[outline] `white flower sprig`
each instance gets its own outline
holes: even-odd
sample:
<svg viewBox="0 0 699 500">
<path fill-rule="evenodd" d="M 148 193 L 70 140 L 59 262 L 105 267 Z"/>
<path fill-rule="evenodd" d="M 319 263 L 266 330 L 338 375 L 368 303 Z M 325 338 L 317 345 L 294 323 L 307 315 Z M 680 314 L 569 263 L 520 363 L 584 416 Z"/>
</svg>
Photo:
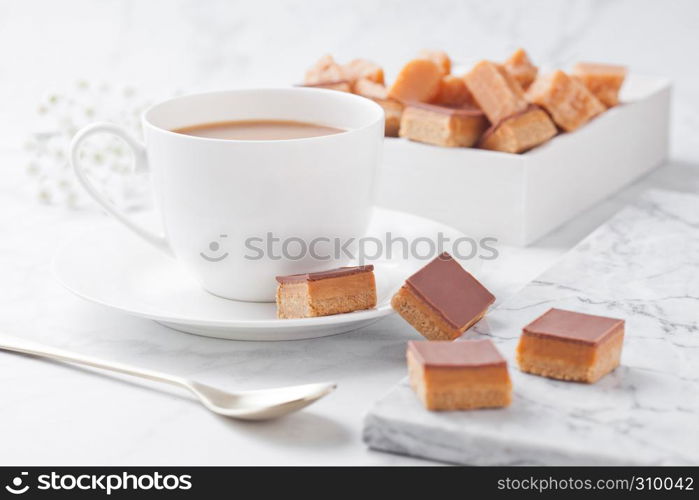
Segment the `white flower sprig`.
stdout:
<svg viewBox="0 0 699 500">
<path fill-rule="evenodd" d="M 78 208 L 98 208 L 84 192 L 72 173 L 68 160 L 68 147 L 73 136 L 80 128 L 94 121 L 109 121 L 123 126 L 136 138 L 141 138 L 140 114 L 151 103 L 141 98 L 133 87 L 81 81 L 67 91 L 49 93 L 38 106 L 39 129 L 27 139 L 25 146 L 28 156 L 26 167 L 27 174 L 34 180 L 34 189 L 37 197 L 42 203 Z M 146 177 L 134 175 L 131 171 L 131 153 L 128 147 L 122 140 L 107 134 L 103 134 L 86 140 L 79 155 L 85 170 L 96 187 L 120 210 L 138 210 L 149 205 L 150 200 Z"/>
</svg>

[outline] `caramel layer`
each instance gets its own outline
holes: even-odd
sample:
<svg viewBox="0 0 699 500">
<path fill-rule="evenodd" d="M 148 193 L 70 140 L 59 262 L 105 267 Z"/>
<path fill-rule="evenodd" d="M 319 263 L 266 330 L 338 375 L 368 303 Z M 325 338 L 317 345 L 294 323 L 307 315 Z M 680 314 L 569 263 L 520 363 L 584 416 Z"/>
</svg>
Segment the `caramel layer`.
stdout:
<svg viewBox="0 0 699 500">
<path fill-rule="evenodd" d="M 358 295 L 367 290 L 375 290 L 375 280 L 372 272 L 360 272 L 347 275 L 341 275 L 308 281 L 308 291 L 312 302 L 326 300 L 331 298 Z"/>
</svg>

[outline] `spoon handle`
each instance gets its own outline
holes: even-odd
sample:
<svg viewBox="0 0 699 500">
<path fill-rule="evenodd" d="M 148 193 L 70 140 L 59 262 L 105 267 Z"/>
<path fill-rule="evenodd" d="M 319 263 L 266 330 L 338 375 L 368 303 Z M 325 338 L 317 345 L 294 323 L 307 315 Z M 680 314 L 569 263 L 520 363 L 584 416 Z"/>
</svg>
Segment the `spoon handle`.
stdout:
<svg viewBox="0 0 699 500">
<path fill-rule="evenodd" d="M 188 382 L 183 378 L 125 364 L 105 360 L 60 349 L 15 337 L 0 335 L 0 350 L 12 351 L 55 360 L 63 362 L 73 363 L 121 373 L 146 379 L 188 387 Z"/>
</svg>

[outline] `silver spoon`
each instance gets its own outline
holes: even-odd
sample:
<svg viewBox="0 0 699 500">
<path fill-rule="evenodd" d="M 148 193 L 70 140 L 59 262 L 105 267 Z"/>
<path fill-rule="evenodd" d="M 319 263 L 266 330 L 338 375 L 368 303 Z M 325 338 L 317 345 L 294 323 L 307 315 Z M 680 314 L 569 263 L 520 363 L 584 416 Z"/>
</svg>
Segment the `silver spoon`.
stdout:
<svg viewBox="0 0 699 500">
<path fill-rule="evenodd" d="M 223 390 L 180 377 L 100 359 L 63 350 L 14 337 L 0 336 L 0 350 L 12 351 L 65 362 L 79 364 L 117 372 L 142 378 L 184 387 L 194 394 L 206 408 L 215 413 L 228 417 L 245 420 L 263 420 L 277 418 L 301 409 L 309 405 L 336 389 L 336 383 L 320 383 L 238 392 L 227 392 Z"/>
</svg>

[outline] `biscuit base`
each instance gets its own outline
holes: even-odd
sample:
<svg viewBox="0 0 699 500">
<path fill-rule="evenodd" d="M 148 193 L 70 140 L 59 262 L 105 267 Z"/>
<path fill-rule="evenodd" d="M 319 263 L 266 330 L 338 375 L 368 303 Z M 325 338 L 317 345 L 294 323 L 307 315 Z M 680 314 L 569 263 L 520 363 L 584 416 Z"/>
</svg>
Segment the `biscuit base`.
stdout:
<svg viewBox="0 0 699 500">
<path fill-rule="evenodd" d="M 371 309 L 376 306 L 377 300 L 375 281 L 373 273 L 367 272 L 346 276 L 313 281 L 304 281 L 296 283 L 279 283 L 276 296 L 277 306 L 277 318 L 284 319 L 314 317 L 346 313 L 359 310 Z"/>
<path fill-rule="evenodd" d="M 459 337 L 469 328 L 479 321 L 487 313 L 487 308 L 480 313 L 468 323 L 462 327 L 457 329 L 450 324 L 435 310 L 430 305 L 426 303 L 419 297 L 407 286 L 402 286 L 400 290 L 392 297 L 391 304 L 394 310 L 424 337 L 429 340 L 453 340 Z"/>
<path fill-rule="evenodd" d="M 407 106 L 402 115 L 400 126 L 399 135 L 411 140 L 430 144 L 448 147 L 471 147 L 476 143 L 487 127 L 487 120 L 482 114 L 465 115 L 434 111 L 417 107 Z"/>
<path fill-rule="evenodd" d="M 609 337 L 598 344 L 587 344 L 550 337 L 535 335 L 524 332 L 521 337 L 516 352 L 516 360 L 521 371 L 554 379 L 593 383 L 612 371 L 619 366 L 624 334 L 624 329 L 622 325 L 611 333 Z"/>
<path fill-rule="evenodd" d="M 511 403 L 512 395 L 512 385 L 508 374 L 506 365 L 496 366 L 458 368 L 446 368 L 426 367 L 417 361 L 409 351 L 407 357 L 410 385 L 426 409 L 433 411 L 449 411 L 504 407 Z"/>
</svg>

